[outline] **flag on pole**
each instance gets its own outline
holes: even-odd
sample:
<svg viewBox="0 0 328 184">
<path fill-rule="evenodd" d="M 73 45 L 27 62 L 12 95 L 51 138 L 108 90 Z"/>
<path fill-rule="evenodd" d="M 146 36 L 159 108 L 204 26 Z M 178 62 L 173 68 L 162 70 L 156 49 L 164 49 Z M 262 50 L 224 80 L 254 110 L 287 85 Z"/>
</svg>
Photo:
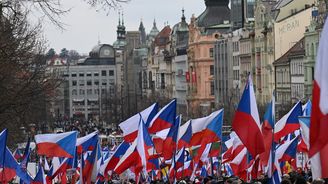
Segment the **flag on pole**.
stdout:
<svg viewBox="0 0 328 184">
<path fill-rule="evenodd" d="M 264 142 L 265 148 L 265 152 L 263 152 L 260 156 L 260 158 L 264 165 L 266 166 L 268 162 L 270 152 L 271 152 L 273 140 L 275 120 L 275 97 L 273 93 L 271 102 L 268 105 L 265 113 L 264 118 L 262 125 L 262 131 Z"/>
<path fill-rule="evenodd" d="M 38 167 L 38 172 L 35 177 L 31 183 L 32 184 L 45 184 L 47 183 L 46 180 L 44 171 L 40 163 Z"/>
<path fill-rule="evenodd" d="M 20 166 L 17 162 L 12 154 L 8 148 L 6 146 L 5 153 L 5 159 L 4 164 L 0 164 L 0 168 L 2 168 L 2 170 L 0 172 L 0 183 L 7 183 L 13 179 L 16 176 L 20 177 L 21 180 L 26 183 L 30 183 L 32 180 L 32 179 Z"/>
<path fill-rule="evenodd" d="M 77 150 L 80 155 L 82 152 L 91 151 L 96 148 L 93 147 L 96 145 L 97 145 L 98 139 L 98 131 L 95 131 L 83 137 L 78 138 L 76 142 Z"/>
<path fill-rule="evenodd" d="M 5 162 L 6 148 L 7 133 L 7 129 L 4 129 L 0 134 L 0 162 L 1 166 L 3 166 Z"/>
<path fill-rule="evenodd" d="M 260 122 L 256 100 L 252 80 L 249 75 L 248 80 L 245 86 L 245 88 L 240 101 L 231 126 L 252 156 L 254 158 L 259 154 L 263 153 L 265 150 L 262 133 L 260 127 Z"/>
<path fill-rule="evenodd" d="M 158 103 L 155 103 L 149 107 L 141 112 L 137 114 L 136 114 L 123 122 L 119 124 L 119 126 L 123 132 L 124 140 L 127 142 L 131 143 L 136 139 L 138 132 L 138 130 L 140 115 L 141 114 L 144 124 L 145 122 L 147 128 L 150 123 L 150 122 L 158 112 Z"/>
<path fill-rule="evenodd" d="M 169 132 L 166 138 L 163 143 L 163 148 L 162 153 L 165 160 L 171 159 L 174 152 L 177 148 L 177 142 L 179 129 L 181 121 L 181 115 L 180 115 L 178 116 L 177 117 L 174 126 L 171 127 Z"/>
<path fill-rule="evenodd" d="M 190 141 L 192 137 L 192 129 L 191 120 L 188 121 L 179 128 L 178 139 L 178 149 L 180 149 L 184 147 L 189 147 L 190 145 Z"/>
<path fill-rule="evenodd" d="M 155 152 L 154 144 L 153 144 L 152 140 L 142 119 L 140 117 L 139 130 L 138 128 L 137 144 L 136 148 L 141 160 L 142 169 L 143 169 L 146 171 L 150 171 L 151 169 L 149 165 L 149 160 L 151 157 Z"/>
<path fill-rule="evenodd" d="M 293 108 L 276 123 L 274 131 L 274 141 L 277 142 L 283 137 L 299 129 L 300 127 L 298 120 L 298 116 L 302 116 L 302 105 L 300 101 L 299 102 L 295 104 Z"/>
<path fill-rule="evenodd" d="M 148 132 L 152 134 L 168 128 L 169 128 L 174 125 L 175 120 L 176 116 L 176 99 L 174 99 L 160 110 L 151 121 L 148 126 Z"/>
<path fill-rule="evenodd" d="M 310 127 L 310 117 L 299 117 L 299 121 L 301 130 L 302 141 L 303 140 L 307 147 L 307 149 L 308 151 L 310 147 L 309 142 L 310 136 L 309 138 L 310 129 L 309 131 Z"/>
<path fill-rule="evenodd" d="M 74 158 L 76 147 L 71 145 L 76 145 L 77 136 L 77 132 L 75 131 L 71 131 L 71 132 L 56 134 L 40 134 L 35 136 L 35 140 L 37 147 L 37 153 L 40 155 L 44 155 L 50 157 L 61 157 Z"/>
<path fill-rule="evenodd" d="M 114 169 L 119 161 L 120 161 L 121 156 L 123 156 L 130 146 L 127 142 L 123 141 L 118 147 L 114 153 L 115 154 L 111 155 L 108 161 L 106 166 L 105 173 L 108 173 L 108 171 L 113 170 L 114 170 Z"/>
<path fill-rule="evenodd" d="M 327 70 L 328 66 L 327 60 L 328 54 L 327 50 L 328 46 L 328 19 L 326 19 L 319 43 L 316 64 L 315 63 L 314 79 L 312 96 L 313 96 L 311 117 L 310 132 L 310 144 L 309 157 L 312 157 L 311 161 L 311 165 L 315 165 L 312 171 L 314 179 L 319 178 L 328 178 L 328 144 L 327 146 L 328 140 L 327 132 L 328 130 L 328 105 L 327 101 L 328 97 L 328 74 Z"/>
</svg>

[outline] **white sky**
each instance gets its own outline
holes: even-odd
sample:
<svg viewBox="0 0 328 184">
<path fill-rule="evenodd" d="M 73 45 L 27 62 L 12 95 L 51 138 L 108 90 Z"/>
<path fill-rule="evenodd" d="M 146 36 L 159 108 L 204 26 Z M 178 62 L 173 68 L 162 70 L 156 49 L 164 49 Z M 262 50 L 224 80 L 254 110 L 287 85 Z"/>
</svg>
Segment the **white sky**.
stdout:
<svg viewBox="0 0 328 184">
<path fill-rule="evenodd" d="M 49 44 L 49 48 L 54 48 L 58 54 L 62 48 L 72 49 L 76 50 L 80 53 L 88 53 L 98 42 L 98 38 L 102 44 L 103 43 L 113 44 L 116 39 L 116 28 L 118 21 L 118 10 L 111 10 L 107 16 L 107 12 L 100 11 L 98 12 L 82 0 L 62 0 L 63 7 L 68 8 L 72 8 L 70 12 L 60 20 L 66 24 L 64 32 L 60 30 L 48 22 L 44 22 L 44 34 Z M 122 4 L 122 8 L 124 12 L 124 18 L 126 30 L 138 30 L 141 18 L 142 19 L 147 33 L 151 30 L 154 17 L 156 20 L 158 29 L 160 30 L 164 27 L 164 22 L 168 22 L 171 27 L 180 21 L 181 17 L 181 9 L 184 8 L 187 22 L 190 22 L 190 18 L 192 14 L 198 15 L 205 10 L 204 0 L 132 0 L 127 4 Z"/>
</svg>

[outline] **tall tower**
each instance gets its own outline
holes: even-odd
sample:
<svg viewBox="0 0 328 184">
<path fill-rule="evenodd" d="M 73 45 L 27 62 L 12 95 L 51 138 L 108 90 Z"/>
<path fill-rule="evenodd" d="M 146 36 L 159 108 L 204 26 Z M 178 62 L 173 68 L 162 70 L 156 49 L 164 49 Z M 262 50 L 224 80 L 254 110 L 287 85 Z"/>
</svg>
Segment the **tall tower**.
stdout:
<svg viewBox="0 0 328 184">
<path fill-rule="evenodd" d="M 146 34 L 144 26 L 142 21 L 141 19 L 139 27 L 140 37 L 141 45 L 145 45 L 146 43 Z"/>
<path fill-rule="evenodd" d="M 122 14 L 122 23 L 121 20 L 121 15 L 119 12 L 119 17 L 117 29 L 117 40 L 113 43 L 113 47 L 116 49 L 122 49 L 126 44 L 126 32 L 124 24 L 123 13 Z"/>
</svg>

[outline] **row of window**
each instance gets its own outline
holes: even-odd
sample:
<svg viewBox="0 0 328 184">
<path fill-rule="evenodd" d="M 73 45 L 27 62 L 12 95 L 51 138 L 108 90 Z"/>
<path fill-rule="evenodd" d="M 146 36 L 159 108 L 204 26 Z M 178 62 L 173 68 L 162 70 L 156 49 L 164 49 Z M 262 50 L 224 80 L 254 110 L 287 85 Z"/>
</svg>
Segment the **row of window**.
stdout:
<svg viewBox="0 0 328 184">
<path fill-rule="evenodd" d="M 76 90 L 78 89 L 74 89 L 72 90 L 72 94 L 73 96 L 80 95 L 85 95 L 85 93 L 88 95 L 94 95 L 92 94 L 98 95 L 99 93 L 99 89 L 82 89 Z M 106 95 L 107 91 L 109 95 L 115 94 L 114 93 L 114 88 L 109 88 L 108 92 L 106 89 L 101 89 L 101 94 Z"/>
<path fill-rule="evenodd" d="M 86 77 L 91 77 L 92 75 L 92 73 L 91 72 L 87 72 L 86 74 L 82 72 L 78 73 L 77 75 L 77 73 L 73 73 L 72 72 L 71 77 L 77 77 L 77 76 L 81 77 L 88 76 Z M 114 70 L 110 70 L 107 72 L 106 70 L 102 70 L 101 72 L 101 76 L 114 76 Z M 95 72 L 94 71 L 93 76 L 97 77 L 99 76 L 99 72 Z"/>
<path fill-rule="evenodd" d="M 233 66 L 239 66 L 239 56 L 233 56 Z"/>
<path fill-rule="evenodd" d="M 72 82 L 72 86 L 78 86 L 76 85 L 82 86 L 86 86 L 84 85 L 91 86 L 92 86 L 92 82 L 91 80 L 87 80 L 85 84 L 85 81 L 83 80 L 79 80 L 79 82 L 78 82 L 74 80 Z M 101 85 L 105 86 L 106 84 L 107 86 L 107 81 L 108 80 L 104 79 L 101 81 Z M 99 85 L 99 80 L 95 80 L 94 82 L 93 80 L 93 84 L 96 86 L 99 86 L 100 84 Z M 111 81 L 111 83 L 114 83 L 114 81 Z"/>
<path fill-rule="evenodd" d="M 303 66 L 303 62 L 292 62 L 291 65 L 291 75 L 303 75 L 304 73 Z"/>
<path fill-rule="evenodd" d="M 239 42 L 233 42 L 233 52 L 238 52 L 239 50 Z"/>
<path fill-rule="evenodd" d="M 233 70 L 233 80 L 239 80 L 239 70 Z"/>
</svg>

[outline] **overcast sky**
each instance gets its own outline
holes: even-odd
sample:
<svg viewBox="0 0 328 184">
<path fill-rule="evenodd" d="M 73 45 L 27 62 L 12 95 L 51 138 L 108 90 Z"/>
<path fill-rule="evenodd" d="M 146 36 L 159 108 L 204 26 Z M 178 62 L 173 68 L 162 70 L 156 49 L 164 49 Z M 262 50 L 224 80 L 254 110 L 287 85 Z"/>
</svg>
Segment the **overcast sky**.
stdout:
<svg viewBox="0 0 328 184">
<path fill-rule="evenodd" d="M 60 20 L 66 24 L 64 32 L 60 30 L 53 25 L 47 22 L 44 23 L 44 33 L 49 44 L 49 48 L 54 48 L 58 54 L 62 48 L 72 49 L 76 50 L 80 53 L 87 53 L 97 44 L 99 39 L 101 43 L 107 43 L 112 44 L 116 39 L 116 28 L 118 21 L 118 10 L 111 10 L 107 16 L 107 12 L 102 11 L 98 12 L 82 0 L 62 0 L 63 7 L 68 8 L 72 8 L 70 12 Z M 141 18 L 143 22 L 147 33 L 151 30 L 154 18 L 156 19 L 158 30 L 162 29 L 164 25 L 164 22 L 168 22 L 171 27 L 181 20 L 181 9 L 184 8 L 187 22 L 190 22 L 190 18 L 192 14 L 198 15 L 204 11 L 205 7 L 204 0 L 132 0 L 127 4 L 122 4 L 122 8 L 124 12 L 124 18 L 126 30 L 138 30 Z"/>
</svg>

